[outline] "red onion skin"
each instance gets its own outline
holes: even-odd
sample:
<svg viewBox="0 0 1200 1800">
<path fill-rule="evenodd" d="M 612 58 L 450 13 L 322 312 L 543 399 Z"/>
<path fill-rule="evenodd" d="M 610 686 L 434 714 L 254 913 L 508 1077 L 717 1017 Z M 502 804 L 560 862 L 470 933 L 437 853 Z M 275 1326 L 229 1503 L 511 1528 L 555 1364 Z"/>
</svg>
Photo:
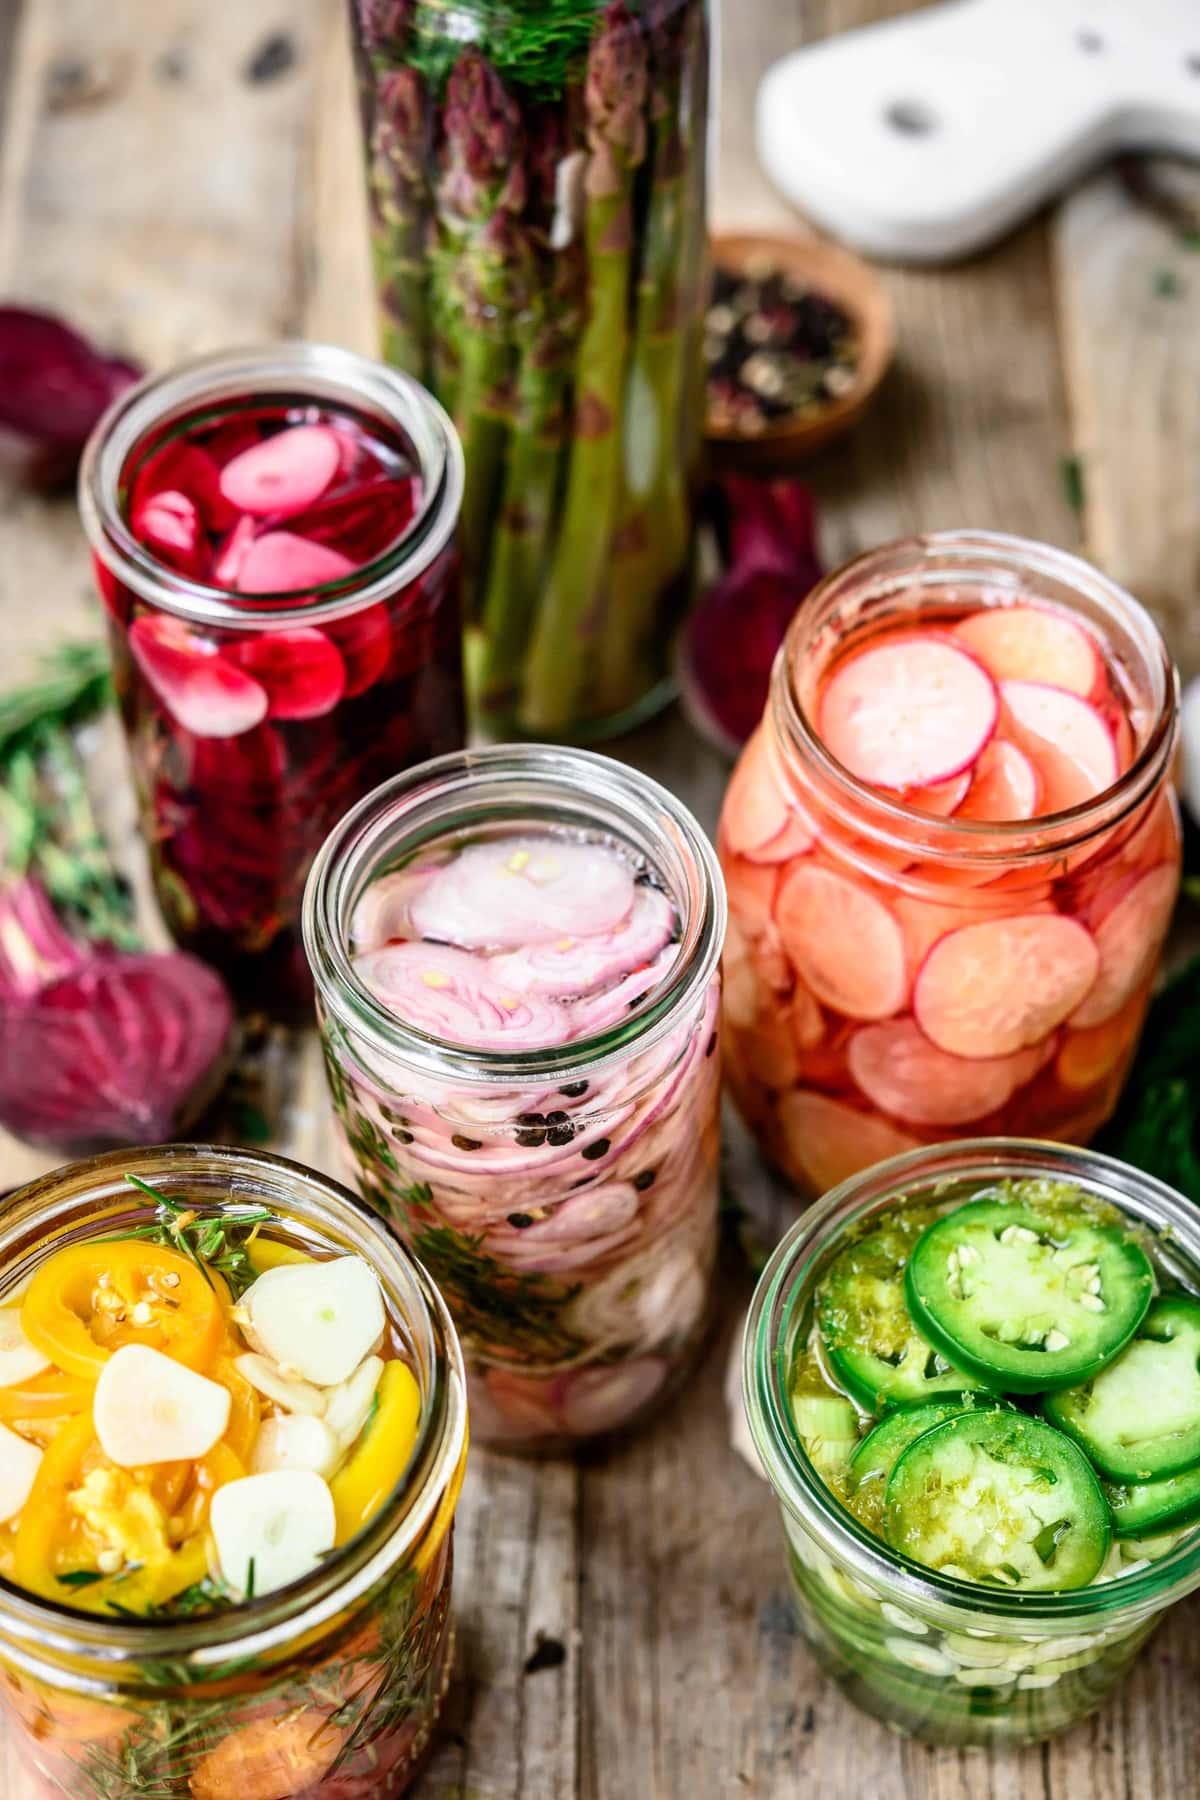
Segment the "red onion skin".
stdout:
<svg viewBox="0 0 1200 1800">
<path fill-rule="evenodd" d="M 16 306 L 0 306 L 0 464 L 25 485 L 50 492 L 69 484 L 90 431 L 113 399 L 139 377 L 140 371 L 129 362 L 103 355 L 60 319 L 44 312 Z"/>
</svg>

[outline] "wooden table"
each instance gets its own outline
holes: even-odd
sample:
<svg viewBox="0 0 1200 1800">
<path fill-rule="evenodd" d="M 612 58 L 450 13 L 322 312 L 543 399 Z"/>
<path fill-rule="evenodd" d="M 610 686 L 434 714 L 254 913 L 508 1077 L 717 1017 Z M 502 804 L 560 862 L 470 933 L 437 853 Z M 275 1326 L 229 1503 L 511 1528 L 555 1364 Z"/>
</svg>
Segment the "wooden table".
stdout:
<svg viewBox="0 0 1200 1800">
<path fill-rule="evenodd" d="M 442 1800 L 721 1800 L 811 1795 L 833 1800 L 1063 1800 L 1178 1800 L 1197 1792 L 1200 1739 L 1200 1602 L 1178 1608 L 1110 1706 L 1066 1738 L 1018 1755 L 936 1752 L 900 1740 L 851 1708 L 817 1670 L 791 1625 L 778 1525 L 770 1494 L 732 1454 L 721 1390 L 726 1351 L 750 1282 L 732 1266 L 721 1337 L 690 1392 L 646 1434 L 605 1458 L 529 1465 L 476 1453 L 460 1513 L 458 1603 L 461 1657 L 443 1739 L 419 1793 Z M 0 0 L 0 293 L 59 308 L 107 343 L 155 368 L 208 348 L 303 333 L 370 348 L 372 332 L 352 93 L 337 0 Z M 1200 667 L 1200 255 L 1194 250 L 1200 180 L 1176 166 L 1101 171 L 1063 203 L 986 256 L 947 273 L 889 273 L 901 333 L 898 365 L 878 406 L 853 439 L 812 467 L 829 561 L 904 532 L 964 524 L 1000 528 L 1083 549 L 1155 608 L 1186 671 Z M 797 226 L 756 172 L 750 102 L 760 69 L 784 48 L 898 8 L 882 0 L 738 0 L 725 22 L 723 108 L 715 208 L 718 224 Z M 0 492 L 3 679 L 21 679 L 39 648 L 98 627 L 75 509 Z M 275 1058 L 278 1143 L 303 1161 L 331 1166 L 327 1113 L 312 1042 L 299 1041 Z M 675 720 L 621 748 L 683 793 L 712 826 L 725 771 Z M 746 1154 L 731 1155 L 731 1184 L 782 1227 L 788 1204 Z M 132 845 L 132 802 L 120 782 L 104 783 L 111 831 Z M 0 1167 L 4 1186 L 37 1172 L 47 1159 L 9 1140 Z M 0 1794 L 21 1800 L 22 1782 L 0 1753 Z M 544 1638 L 564 1647 L 564 1658 L 530 1659 Z M 120 755 L 110 736 L 96 749 L 98 767 Z M 1179 227 L 1192 208 L 1192 251 Z"/>
</svg>

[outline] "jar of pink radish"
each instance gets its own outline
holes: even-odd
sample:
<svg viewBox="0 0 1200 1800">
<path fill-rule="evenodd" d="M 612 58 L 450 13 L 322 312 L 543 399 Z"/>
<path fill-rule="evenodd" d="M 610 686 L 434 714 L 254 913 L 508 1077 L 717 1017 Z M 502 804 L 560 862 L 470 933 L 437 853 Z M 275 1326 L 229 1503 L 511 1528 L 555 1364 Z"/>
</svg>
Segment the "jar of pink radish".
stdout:
<svg viewBox="0 0 1200 1800">
<path fill-rule="evenodd" d="M 313 994 L 298 930 L 303 886 L 313 855 L 336 819 L 386 775 L 463 743 L 459 567 L 454 538 L 463 484 L 461 449 L 445 412 L 415 381 L 343 349 L 289 343 L 195 361 L 125 392 L 92 434 L 81 469 L 80 504 L 109 625 L 114 671 L 158 898 L 175 939 L 219 967 L 245 1003 L 283 1017 L 307 1015 Z"/>
<path fill-rule="evenodd" d="M 311 871 L 304 906 L 304 942 L 314 974 L 330 1089 L 349 1165 L 364 1197 L 410 1246 L 444 1293 L 465 1346 L 475 1437 L 508 1448 L 548 1454 L 633 1423 L 659 1404 L 687 1375 L 708 1323 L 717 1242 L 720 958 L 725 922 L 724 888 L 714 854 L 689 811 L 648 777 L 597 754 L 539 746 L 504 746 L 442 758 L 394 779 L 358 805 L 327 839 Z"/>
<path fill-rule="evenodd" d="M 1112 1111 L 1133 1054 L 1178 888 L 1181 838 L 1169 771 L 1177 729 L 1177 681 L 1160 635 L 1142 606 L 1083 561 L 1058 550 L 1009 536 L 954 531 L 896 543 L 861 557 L 824 579 L 798 611 L 774 670 L 767 710 L 730 780 L 718 838 L 730 909 L 725 998 L 727 1066 L 736 1102 L 770 1158 L 809 1194 L 818 1194 L 886 1156 L 950 1137 L 1005 1134 L 1086 1144 Z"/>
</svg>

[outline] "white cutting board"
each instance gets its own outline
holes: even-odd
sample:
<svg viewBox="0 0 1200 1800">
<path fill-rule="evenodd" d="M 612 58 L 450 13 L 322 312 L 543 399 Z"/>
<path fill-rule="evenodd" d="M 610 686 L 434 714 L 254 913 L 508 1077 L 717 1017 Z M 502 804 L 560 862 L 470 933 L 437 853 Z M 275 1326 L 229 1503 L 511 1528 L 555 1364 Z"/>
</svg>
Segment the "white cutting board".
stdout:
<svg viewBox="0 0 1200 1800">
<path fill-rule="evenodd" d="M 1156 149 L 1200 158 L 1200 0 L 955 0 L 798 50 L 775 64 L 762 81 L 757 100 L 757 140 L 762 164 L 778 188 L 813 221 L 870 255 L 905 261 L 937 262 L 963 255 L 997 236 L 1096 162 L 1122 149 Z"/>
</svg>

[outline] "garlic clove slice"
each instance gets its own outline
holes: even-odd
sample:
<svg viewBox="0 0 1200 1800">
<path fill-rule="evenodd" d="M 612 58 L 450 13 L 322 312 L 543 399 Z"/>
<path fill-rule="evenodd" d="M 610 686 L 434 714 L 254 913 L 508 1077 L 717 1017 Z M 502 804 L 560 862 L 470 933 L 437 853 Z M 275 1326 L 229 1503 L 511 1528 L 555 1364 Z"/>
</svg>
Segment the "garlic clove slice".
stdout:
<svg viewBox="0 0 1200 1800">
<path fill-rule="evenodd" d="M 321 1556 L 333 1548 L 336 1530 L 334 1504 L 328 1485 L 320 1475 L 310 1470 L 280 1469 L 253 1474 L 227 1483 L 212 1496 L 210 1522 L 222 1576 L 229 1587 L 240 1596 L 260 1596 L 303 1577 L 317 1567 Z"/>
<path fill-rule="evenodd" d="M 31 1379 L 50 1367 L 50 1360 L 35 1347 L 26 1335 L 22 1326 L 19 1306 L 0 1306 L 0 1387 L 6 1387 Z"/>
<path fill-rule="evenodd" d="M 284 1413 L 265 1420 L 258 1431 L 250 1461 L 250 1471 L 256 1473 L 278 1470 L 294 1470 L 311 1471 L 328 1478 L 341 1458 L 341 1447 L 335 1433 L 323 1419 L 304 1414 Z"/>
<path fill-rule="evenodd" d="M 29 1497 L 43 1454 L 42 1450 L 0 1423 L 0 1524 L 6 1523 L 19 1515 Z"/>
<path fill-rule="evenodd" d="M 376 1391 L 385 1366 L 379 1356 L 368 1356 L 345 1382 L 328 1391 L 323 1418 L 342 1449 L 347 1450 L 359 1436 L 370 1414 Z"/>
<path fill-rule="evenodd" d="M 244 1294 L 241 1304 L 249 1323 L 247 1335 L 253 1344 L 289 1374 L 293 1373 L 323 1388 L 346 1381 L 380 1337 L 386 1322 L 379 1282 L 367 1261 L 351 1254 L 328 1261 L 280 1266 L 264 1272 Z"/>
<path fill-rule="evenodd" d="M 258 1391 L 291 1413 L 319 1416 L 324 1411 L 325 1395 L 310 1383 L 284 1374 L 269 1357 L 257 1352 L 245 1352 L 234 1359 L 234 1366 Z"/>
<path fill-rule="evenodd" d="M 97 1437 L 104 1452 L 115 1465 L 128 1468 L 170 1461 L 196 1459 L 206 1454 L 224 1434 L 229 1420 L 231 1400 L 227 1389 L 148 1346 L 126 1345 L 116 1350 L 104 1365 L 95 1388 L 93 1414 Z"/>
</svg>

